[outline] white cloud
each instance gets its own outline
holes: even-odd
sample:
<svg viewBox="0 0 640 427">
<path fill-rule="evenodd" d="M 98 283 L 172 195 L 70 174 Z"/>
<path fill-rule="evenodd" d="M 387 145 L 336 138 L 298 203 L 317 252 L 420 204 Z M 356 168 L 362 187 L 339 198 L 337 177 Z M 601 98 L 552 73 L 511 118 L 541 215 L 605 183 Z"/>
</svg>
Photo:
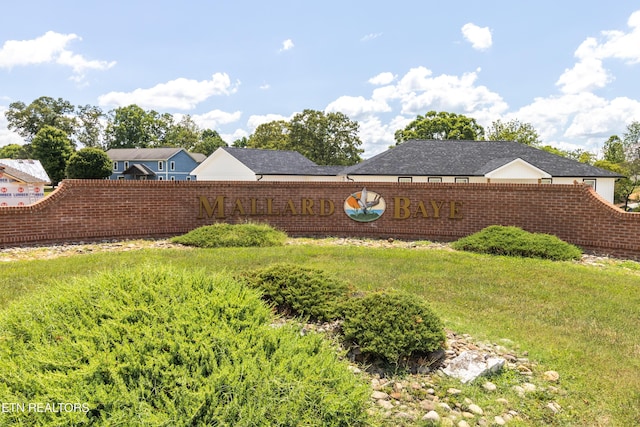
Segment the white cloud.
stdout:
<svg viewBox="0 0 640 427">
<path fill-rule="evenodd" d="M 565 70 L 556 83 L 562 92 L 567 94 L 578 93 L 582 91 L 589 91 L 604 87 L 614 80 L 612 76 L 604 67 L 603 61 L 609 59 L 620 59 L 632 64 L 640 63 L 640 11 L 635 11 L 628 20 L 628 25 L 631 30 L 627 33 L 616 30 L 602 31 L 600 40 L 591 36 L 584 40 L 576 50 L 574 54 L 578 61 L 573 68 Z"/>
<path fill-rule="evenodd" d="M 382 36 L 382 33 L 371 33 L 364 36 L 359 41 L 366 42 L 373 40 Z"/>
<path fill-rule="evenodd" d="M 258 88 L 262 90 L 267 90 L 271 88 L 270 84 L 266 83 L 262 85 Z"/>
<path fill-rule="evenodd" d="M 202 128 L 207 129 L 217 129 L 221 125 L 232 123 L 237 121 L 241 118 L 242 114 L 240 111 L 238 111 L 231 113 L 216 109 L 202 114 L 193 115 L 192 118 L 197 125 Z"/>
<path fill-rule="evenodd" d="M 393 73 L 389 72 L 383 72 L 373 77 L 368 80 L 368 83 L 375 85 L 385 85 L 389 84 L 396 79 L 396 77 Z"/>
<path fill-rule="evenodd" d="M 21 145 L 25 143 L 24 139 L 21 136 L 7 128 L 8 123 L 5 116 L 5 112 L 8 111 L 6 107 L 0 105 L 0 147 L 10 144 L 17 144 Z"/>
<path fill-rule="evenodd" d="M 288 39 L 284 41 L 283 40 L 281 49 L 279 50 L 280 52 L 287 51 L 293 49 L 294 45 L 293 41 L 290 39 Z"/>
<path fill-rule="evenodd" d="M 472 44 L 472 47 L 477 50 L 486 50 L 492 46 L 492 36 L 491 31 L 489 27 L 480 27 L 472 23 L 467 23 L 460 29 L 465 39 Z"/>
<path fill-rule="evenodd" d="M 35 39 L 18 41 L 14 40 L 6 41 L 0 50 L 0 68 L 10 69 L 17 66 L 27 66 L 51 63 L 66 66 L 72 68 L 74 75 L 70 78 L 80 82 L 84 77 L 87 70 L 105 70 L 114 66 L 117 62 L 111 61 L 88 60 L 83 56 L 68 50 L 67 45 L 74 40 L 82 40 L 75 34 L 63 34 L 50 31 Z"/>
<path fill-rule="evenodd" d="M 357 117 L 365 114 L 391 111 L 390 106 L 384 101 L 372 99 L 366 99 L 361 96 L 356 97 L 346 96 L 342 96 L 330 103 L 326 108 L 326 112 L 341 112 L 350 117 Z"/>
<path fill-rule="evenodd" d="M 281 120 L 288 121 L 297 113 L 293 113 L 292 115 L 288 117 L 277 114 L 257 115 L 251 115 L 247 122 L 247 126 L 252 133 L 259 125 L 273 121 L 279 121 Z"/>
<path fill-rule="evenodd" d="M 215 73 L 210 80 L 197 81 L 192 79 L 180 78 L 145 89 L 137 89 L 131 92 L 110 92 L 97 98 L 100 106 L 124 106 L 135 104 L 143 108 L 191 110 L 200 103 L 213 96 L 220 95 L 229 95 L 236 92 L 239 82 L 232 84 L 229 76 L 225 73 Z"/>
</svg>

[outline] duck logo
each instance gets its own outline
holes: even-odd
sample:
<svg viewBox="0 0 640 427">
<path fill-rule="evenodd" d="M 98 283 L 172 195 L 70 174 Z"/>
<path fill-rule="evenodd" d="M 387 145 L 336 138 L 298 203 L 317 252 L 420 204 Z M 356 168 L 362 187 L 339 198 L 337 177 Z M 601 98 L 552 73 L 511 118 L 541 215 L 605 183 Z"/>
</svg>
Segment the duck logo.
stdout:
<svg viewBox="0 0 640 427">
<path fill-rule="evenodd" d="M 376 220 L 382 216 L 386 208 L 385 200 L 379 194 L 372 191 L 368 191 L 364 188 L 360 191 L 352 194 L 345 200 L 344 207 L 345 213 L 352 219 L 359 222 L 371 222 Z"/>
</svg>

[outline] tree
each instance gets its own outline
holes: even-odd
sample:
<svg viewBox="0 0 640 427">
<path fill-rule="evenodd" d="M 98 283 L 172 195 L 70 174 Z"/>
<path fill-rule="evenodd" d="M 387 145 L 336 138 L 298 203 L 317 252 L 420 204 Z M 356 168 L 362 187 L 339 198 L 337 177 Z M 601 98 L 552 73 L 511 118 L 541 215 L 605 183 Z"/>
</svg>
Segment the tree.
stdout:
<svg viewBox="0 0 640 427">
<path fill-rule="evenodd" d="M 68 136 L 64 131 L 49 125 L 46 125 L 38 131 L 31 144 L 33 157 L 41 162 L 42 165 L 49 176 L 54 186 L 65 177 L 67 163 L 74 151 L 72 144 Z"/>
<path fill-rule="evenodd" d="M 484 138 L 484 130 L 482 126 L 478 125 L 475 119 L 454 113 L 430 111 L 423 116 L 418 115 L 417 118 L 407 125 L 405 129 L 396 131 L 395 135 L 396 145 L 411 139 L 448 140 L 480 140 Z"/>
<path fill-rule="evenodd" d="M 289 125 L 289 142 L 291 149 L 296 150 L 319 165 L 352 165 L 361 161 L 362 149 L 358 148 L 362 143 L 358 136 L 359 124 L 349 119 L 345 114 L 338 112 L 326 114 L 320 111 L 306 109 L 301 113 L 296 114 L 292 119 Z"/>
<path fill-rule="evenodd" d="M 169 113 L 161 114 L 155 111 L 146 111 L 134 104 L 126 107 L 120 107 L 116 109 L 111 113 L 111 117 L 106 128 L 106 148 L 145 148 L 163 146 L 169 129 L 173 124 L 173 118 Z"/>
<path fill-rule="evenodd" d="M 228 146 L 227 144 L 220 136 L 216 130 L 206 129 L 200 133 L 200 138 L 198 142 L 192 147 L 190 151 L 207 155 L 207 156 L 211 155 L 214 151 L 220 147 Z"/>
<path fill-rule="evenodd" d="M 279 120 L 261 124 L 257 127 L 252 135 L 248 138 L 246 146 L 248 148 L 272 149 L 281 150 L 287 150 L 291 147 L 289 139 L 289 123 L 283 120 Z"/>
<path fill-rule="evenodd" d="M 22 102 L 14 102 L 10 104 L 9 109 L 5 112 L 5 116 L 8 122 L 8 128 L 15 131 L 29 142 L 33 140 L 38 133 L 43 127 L 48 126 L 54 127 L 61 130 L 69 137 L 73 134 L 76 128 L 76 121 L 74 116 L 75 108 L 72 104 L 61 98 L 56 99 L 49 97 L 40 97 L 28 105 Z"/>
<path fill-rule="evenodd" d="M 15 144 L 9 144 L 0 148 L 0 158 L 19 159 L 24 159 L 29 158 L 27 149 L 23 145 Z"/>
<path fill-rule="evenodd" d="M 632 161 L 640 158 L 640 122 L 634 121 L 627 126 L 627 130 L 623 137 L 623 143 L 627 160 Z"/>
<path fill-rule="evenodd" d="M 247 142 L 247 148 L 255 148 L 297 151 L 309 159 L 321 165 L 352 165 L 361 161 L 360 154 L 364 151 L 358 147 L 362 144 L 358 136 L 359 124 L 351 120 L 345 115 L 339 112 L 327 114 L 321 111 L 306 109 L 301 113 L 296 114 L 289 122 L 282 120 L 265 123 L 258 126 Z"/>
<path fill-rule="evenodd" d="M 541 144 L 541 141 L 537 132 L 530 123 L 522 123 L 516 119 L 507 122 L 503 122 L 500 120 L 495 120 L 487 130 L 486 135 L 486 140 L 491 141 L 513 141 L 532 146 L 537 146 Z"/>
<path fill-rule="evenodd" d="M 103 179 L 109 177 L 112 172 L 112 164 L 110 159 L 106 153 L 102 149 L 90 147 L 86 147 L 72 154 L 68 161 L 66 169 L 66 177 L 73 179 Z"/>
<path fill-rule="evenodd" d="M 162 143 L 163 146 L 182 147 L 188 151 L 192 151 L 192 149 L 200 140 L 201 131 L 193 120 L 190 115 L 185 115 L 178 123 L 170 125 L 167 130 Z"/>
<path fill-rule="evenodd" d="M 233 141 L 232 146 L 238 148 L 247 148 L 248 146 L 249 139 L 245 136 L 242 137 L 237 139 Z"/>
<path fill-rule="evenodd" d="M 105 114 L 99 107 L 88 105 L 78 107 L 78 113 L 76 133 L 76 140 L 85 147 L 104 147 L 103 138 L 104 127 L 103 122 L 106 118 Z"/>
<path fill-rule="evenodd" d="M 613 135 L 604 143 L 603 150 L 604 159 L 615 164 L 624 162 L 626 160 L 624 146 L 623 142 L 617 135 Z"/>
</svg>

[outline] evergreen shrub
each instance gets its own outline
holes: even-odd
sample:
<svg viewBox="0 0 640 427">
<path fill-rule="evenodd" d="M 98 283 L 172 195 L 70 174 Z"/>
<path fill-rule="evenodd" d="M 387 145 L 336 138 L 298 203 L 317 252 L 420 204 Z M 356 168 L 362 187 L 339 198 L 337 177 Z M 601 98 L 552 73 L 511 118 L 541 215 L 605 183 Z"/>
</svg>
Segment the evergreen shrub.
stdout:
<svg viewBox="0 0 640 427">
<path fill-rule="evenodd" d="M 272 327 L 273 315 L 256 291 L 243 286 L 229 275 L 179 270 L 161 265 L 150 265 L 52 285 L 43 292 L 18 301 L 0 313 L 0 395 L 5 402 L 68 403 L 67 411 L 32 412 L 16 410 L 2 414 L 0 425 L 47 426 L 90 425 L 94 426 L 169 425 L 220 426 L 349 426 L 368 425 L 364 409 L 370 392 L 369 387 L 351 372 L 332 346 L 318 334 L 301 335 L 294 326 Z"/>
<path fill-rule="evenodd" d="M 189 246 L 204 248 L 233 247 L 262 247 L 279 246 L 283 245 L 287 238 L 286 233 L 275 229 L 267 224 L 250 223 L 242 224 L 235 224 L 218 223 L 200 227 L 183 235 L 172 238 L 171 242 Z"/>
<path fill-rule="evenodd" d="M 265 299 L 273 303 L 280 312 L 295 315 L 308 316 L 316 320 L 333 320 L 339 317 L 342 306 L 349 296 L 350 288 L 347 283 L 326 273 L 322 270 L 304 267 L 289 263 L 277 263 L 254 272 L 249 279 L 251 285 L 261 290 Z"/>
<path fill-rule="evenodd" d="M 487 227 L 479 232 L 460 239 L 452 243 L 453 249 L 498 255 L 528 257 L 555 260 L 579 260 L 582 255 L 582 250 L 576 246 L 563 241 L 556 236 L 540 233 L 531 233 L 514 226 L 499 226 L 495 225 Z"/>
<path fill-rule="evenodd" d="M 360 298 L 353 298 L 345 309 L 345 318 L 342 326 L 344 336 L 347 341 L 357 345 L 363 354 L 383 359 L 394 363 L 406 358 L 419 354 L 433 352 L 441 348 L 446 338 L 442 321 L 433 312 L 425 301 L 411 294 L 397 291 L 373 292 Z"/>
</svg>

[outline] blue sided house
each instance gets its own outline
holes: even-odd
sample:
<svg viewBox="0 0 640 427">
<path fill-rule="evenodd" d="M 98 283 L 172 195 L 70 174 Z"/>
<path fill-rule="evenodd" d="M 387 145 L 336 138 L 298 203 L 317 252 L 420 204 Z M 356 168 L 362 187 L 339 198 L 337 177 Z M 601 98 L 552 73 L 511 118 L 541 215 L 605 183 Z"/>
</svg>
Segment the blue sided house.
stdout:
<svg viewBox="0 0 640 427">
<path fill-rule="evenodd" d="M 203 154 L 186 152 L 185 148 L 169 147 L 167 148 L 133 148 L 111 149 L 106 152 L 112 162 L 112 174 L 108 179 L 117 180 L 169 180 L 173 181 L 196 180 L 196 176 L 190 173 L 207 157 Z"/>
</svg>

